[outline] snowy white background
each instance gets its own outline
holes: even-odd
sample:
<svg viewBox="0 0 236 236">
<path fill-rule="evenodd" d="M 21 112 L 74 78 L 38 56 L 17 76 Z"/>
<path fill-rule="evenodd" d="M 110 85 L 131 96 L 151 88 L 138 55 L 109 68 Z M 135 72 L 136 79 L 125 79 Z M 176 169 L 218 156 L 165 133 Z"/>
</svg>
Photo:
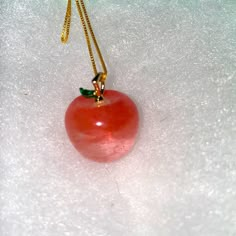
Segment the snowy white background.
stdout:
<svg viewBox="0 0 236 236">
<path fill-rule="evenodd" d="M 1 131 L 0 157 L 0 236 L 7 236 L 190 236 L 236 236 L 236 117 L 235 113 L 236 91 L 236 0 L 207 0 L 191 1 L 149 0 L 122 1 L 108 0 L 86 1 L 95 31 L 109 69 L 108 87 L 129 94 L 139 106 L 141 121 L 139 138 L 133 151 L 121 161 L 110 164 L 98 164 L 82 158 L 71 145 L 66 135 L 64 127 L 64 113 L 68 105 L 79 93 L 79 87 L 89 87 L 92 73 L 82 29 L 74 3 L 71 36 L 67 46 L 60 44 L 60 33 L 66 8 L 66 0 L 33 0 L 15 1 L 1 0 L 1 54 L 0 81 L 1 85 L 0 116 Z"/>
</svg>

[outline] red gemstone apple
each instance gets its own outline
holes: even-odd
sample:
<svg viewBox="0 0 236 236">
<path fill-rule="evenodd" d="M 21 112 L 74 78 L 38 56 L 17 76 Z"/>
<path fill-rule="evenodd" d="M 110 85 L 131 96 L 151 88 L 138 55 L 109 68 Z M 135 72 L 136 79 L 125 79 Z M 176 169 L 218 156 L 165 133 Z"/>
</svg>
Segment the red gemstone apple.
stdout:
<svg viewBox="0 0 236 236">
<path fill-rule="evenodd" d="M 139 123 L 139 117 L 137 108 L 133 101 L 126 95 L 117 91 L 110 90 L 106 90 L 104 94 L 104 100 L 101 102 L 96 102 L 92 99 L 86 98 L 82 96 L 77 97 L 69 106 L 66 112 L 65 121 L 66 130 L 71 141 L 75 148 L 85 157 L 98 162 L 110 162 L 119 159 L 127 154 L 132 148 L 135 142 L 135 139 L 137 135 Z"/>
</svg>

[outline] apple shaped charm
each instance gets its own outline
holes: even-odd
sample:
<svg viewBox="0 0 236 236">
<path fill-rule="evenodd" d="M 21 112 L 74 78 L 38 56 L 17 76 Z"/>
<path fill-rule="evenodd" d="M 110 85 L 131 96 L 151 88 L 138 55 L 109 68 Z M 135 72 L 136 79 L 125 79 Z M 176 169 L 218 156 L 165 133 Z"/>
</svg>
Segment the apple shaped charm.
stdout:
<svg viewBox="0 0 236 236">
<path fill-rule="evenodd" d="M 86 158 L 99 162 L 108 162 L 118 160 L 129 152 L 132 148 L 135 142 L 135 139 L 137 135 L 139 123 L 139 117 L 137 108 L 133 101 L 126 95 L 120 92 L 112 90 L 106 90 L 104 93 L 104 98 L 101 102 L 97 102 L 91 99 L 81 96 L 77 97 L 69 106 L 66 112 L 65 121 L 66 130 L 70 140 L 76 149 Z"/>
</svg>

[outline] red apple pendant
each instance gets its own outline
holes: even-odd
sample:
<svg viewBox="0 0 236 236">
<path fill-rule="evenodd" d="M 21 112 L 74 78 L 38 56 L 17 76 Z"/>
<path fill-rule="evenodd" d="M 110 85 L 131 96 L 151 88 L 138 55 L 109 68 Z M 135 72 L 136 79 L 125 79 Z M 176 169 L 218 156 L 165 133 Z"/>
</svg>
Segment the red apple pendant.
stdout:
<svg viewBox="0 0 236 236">
<path fill-rule="evenodd" d="M 120 92 L 111 90 L 105 90 L 103 101 L 99 102 L 94 101 L 94 99 L 90 99 L 83 96 L 77 97 L 69 106 L 66 112 L 65 119 L 65 124 L 67 133 L 74 147 L 86 158 L 99 162 L 108 162 L 118 160 L 127 154 L 133 147 L 137 135 L 139 123 L 139 117 L 137 108 L 133 101 L 126 95 Z"/>
</svg>

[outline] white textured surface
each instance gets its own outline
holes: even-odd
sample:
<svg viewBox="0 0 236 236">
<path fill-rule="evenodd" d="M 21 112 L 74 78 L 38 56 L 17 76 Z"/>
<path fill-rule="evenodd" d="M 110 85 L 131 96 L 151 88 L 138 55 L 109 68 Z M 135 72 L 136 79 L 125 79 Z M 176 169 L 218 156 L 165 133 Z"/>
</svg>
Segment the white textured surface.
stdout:
<svg viewBox="0 0 236 236">
<path fill-rule="evenodd" d="M 81 158 L 68 141 L 63 124 L 65 110 L 70 102 L 79 94 L 78 88 L 90 86 L 91 70 L 80 24 L 74 6 L 74 13 L 70 43 L 64 47 L 59 40 L 67 1 L 40 0 L 30 1 L 1 0 L 1 101 L 0 120 L 1 124 L 0 207 L 0 236 L 149 236 L 236 236 L 236 145 L 235 141 L 236 63 L 236 0 L 190 1 L 144 0 L 128 1 L 103 0 L 86 2 L 110 72 L 108 87 L 127 93 L 139 104 L 142 120 L 139 139 L 135 148 L 129 156 L 119 162 L 104 165 L 91 162 Z"/>
</svg>

